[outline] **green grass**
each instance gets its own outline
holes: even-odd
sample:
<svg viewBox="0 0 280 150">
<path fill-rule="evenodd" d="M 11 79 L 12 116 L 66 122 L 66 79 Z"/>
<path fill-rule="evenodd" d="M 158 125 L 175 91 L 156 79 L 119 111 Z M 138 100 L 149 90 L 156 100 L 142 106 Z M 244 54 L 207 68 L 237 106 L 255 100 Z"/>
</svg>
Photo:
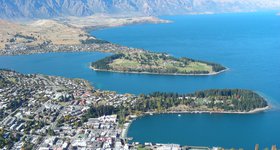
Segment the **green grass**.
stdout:
<svg viewBox="0 0 280 150">
<path fill-rule="evenodd" d="M 142 69 L 144 70 L 150 68 L 158 69 L 162 70 L 167 69 L 175 69 L 178 71 L 173 73 L 190 73 L 194 71 L 208 71 L 210 74 L 212 71 L 212 66 L 199 62 L 190 62 L 187 64 L 179 60 L 167 59 L 165 60 L 161 58 L 159 58 L 158 54 L 152 53 L 148 54 L 144 54 L 140 53 L 142 54 L 126 54 L 125 57 L 120 58 L 115 60 L 110 64 L 109 64 L 112 68 L 120 71 L 122 69 L 130 69 L 136 71 L 138 71 L 135 69 Z M 129 58 L 131 59 L 129 61 L 128 57 Z"/>
<path fill-rule="evenodd" d="M 159 73 L 176 74 L 174 73 L 181 74 L 203 74 L 214 73 L 213 65 L 219 65 L 217 64 L 209 63 L 190 59 L 186 58 L 181 58 L 179 59 L 162 53 L 142 52 L 133 52 L 129 53 L 123 53 L 114 55 L 110 57 L 105 58 L 96 62 L 92 63 L 92 66 L 97 69 L 100 69 L 112 71 L 138 72 Z"/>
</svg>

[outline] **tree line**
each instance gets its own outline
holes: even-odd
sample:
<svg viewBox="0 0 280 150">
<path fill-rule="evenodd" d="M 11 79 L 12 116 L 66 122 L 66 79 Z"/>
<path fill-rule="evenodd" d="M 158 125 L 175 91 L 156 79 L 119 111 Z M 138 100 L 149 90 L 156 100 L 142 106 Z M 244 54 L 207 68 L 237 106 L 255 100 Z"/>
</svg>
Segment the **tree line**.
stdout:
<svg viewBox="0 0 280 150">
<path fill-rule="evenodd" d="M 156 112 L 164 112 L 168 111 L 171 107 L 175 107 L 181 105 L 185 105 L 195 109 L 200 107 L 202 104 L 208 108 L 217 108 L 221 109 L 225 111 L 238 111 L 247 112 L 254 109 L 258 108 L 262 108 L 268 106 L 268 105 L 264 98 L 252 91 L 247 90 L 235 89 L 223 89 L 219 90 L 209 90 L 196 92 L 192 94 L 183 94 L 173 93 L 157 92 L 145 95 L 146 94 L 142 94 L 138 96 L 135 104 L 131 107 L 126 107 L 120 106 L 118 107 L 102 105 L 100 106 L 92 106 L 88 111 L 83 117 L 85 122 L 87 118 L 94 118 L 106 115 L 118 114 L 118 119 L 119 117 L 120 122 L 124 122 L 126 116 L 131 115 L 129 114 L 143 113 L 151 111 Z M 203 104 L 196 103 L 200 99 L 206 100 L 207 103 Z M 217 99 L 221 103 L 216 103 Z"/>
</svg>

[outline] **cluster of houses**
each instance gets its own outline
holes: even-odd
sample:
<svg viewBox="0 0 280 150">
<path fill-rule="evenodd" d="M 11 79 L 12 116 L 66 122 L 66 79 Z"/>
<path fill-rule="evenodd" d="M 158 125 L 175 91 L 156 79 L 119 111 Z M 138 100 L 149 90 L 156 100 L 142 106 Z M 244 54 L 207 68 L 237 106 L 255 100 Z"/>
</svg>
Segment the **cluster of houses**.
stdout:
<svg viewBox="0 0 280 150">
<path fill-rule="evenodd" d="M 108 105 L 116 107 L 121 106 L 133 106 L 137 100 L 136 96 L 128 94 L 119 94 L 109 91 L 93 90 L 86 81 L 82 80 L 67 79 L 65 78 L 40 75 L 25 75 L 15 72 L 7 70 L 0 70 L 0 77 L 4 84 L 0 89 L 0 112 L 6 112 L 1 114 L 0 123 L 0 135 L 4 139 L 11 140 L 10 136 L 17 137 L 10 141 L 14 144 L 4 147 L 0 149 L 13 149 L 18 150 L 25 149 L 25 146 L 32 146 L 32 149 L 39 150 L 89 150 L 93 149 L 102 150 L 123 150 L 143 148 L 149 149 L 172 150 L 191 149 L 191 147 L 184 147 L 174 144 L 155 144 L 149 143 L 141 144 L 137 142 L 129 143 L 125 135 L 126 131 L 130 124 L 126 122 L 123 126 L 119 124 L 117 115 L 107 115 L 96 118 L 89 118 L 86 120 L 81 120 L 91 106 L 102 104 Z M 130 116 L 131 120 L 137 116 Z"/>
<path fill-rule="evenodd" d="M 68 124 L 62 125 L 64 126 L 56 127 L 54 131 L 54 135 L 45 137 L 39 145 L 38 143 L 38 150 L 44 150 L 59 149 L 63 150 L 70 149 L 123 149 L 129 149 L 129 145 L 120 137 L 121 128 L 118 127 L 117 116 L 115 115 L 110 115 L 108 116 L 104 116 L 97 118 L 92 118 L 85 122 L 81 127 L 75 128 Z"/>
<path fill-rule="evenodd" d="M 36 45 L 31 45 L 27 43 L 17 42 L 16 41 L 5 44 L 5 48 L 0 50 L 0 55 L 9 55 L 30 54 L 38 53 L 59 52 L 83 52 L 81 51 L 93 52 L 97 51 L 104 52 L 118 52 L 123 51 L 127 52 L 134 51 L 141 51 L 141 50 L 118 45 L 110 43 L 100 43 L 80 44 L 72 44 L 62 45 L 52 44 L 51 41 L 46 41 L 40 44 Z"/>
<path fill-rule="evenodd" d="M 0 71 L 1 78 L 9 82 L 4 86 L 0 87 L 0 103 L 2 104 L 0 110 L 7 113 L 1 119 L 1 129 L 6 135 L 16 133 L 20 136 L 14 143 L 12 149 L 21 149 L 26 142 L 33 144 L 35 149 L 81 149 L 108 149 L 117 147 L 117 149 L 128 147 L 125 141 L 121 136 L 122 129 L 117 122 L 117 115 L 105 116 L 97 118 L 90 118 L 85 122 L 81 122 L 81 118 L 91 106 L 99 103 L 116 106 L 127 104 L 132 104 L 135 100 L 135 96 L 129 95 L 116 94 L 115 92 L 94 90 L 88 87 L 88 82 L 81 80 L 74 80 L 58 77 L 54 77 L 39 75 L 23 75 L 16 72 L 5 70 Z M 12 107 L 10 106 L 14 99 L 17 104 Z"/>
</svg>

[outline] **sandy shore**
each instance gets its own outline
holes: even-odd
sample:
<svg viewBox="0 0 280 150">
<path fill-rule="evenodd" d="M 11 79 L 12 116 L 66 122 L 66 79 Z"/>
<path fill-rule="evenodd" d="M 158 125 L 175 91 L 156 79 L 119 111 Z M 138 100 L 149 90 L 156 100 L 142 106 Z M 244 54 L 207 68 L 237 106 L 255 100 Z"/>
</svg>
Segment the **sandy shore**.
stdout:
<svg viewBox="0 0 280 150">
<path fill-rule="evenodd" d="M 271 106 L 269 106 L 262 108 L 258 108 L 254 110 L 248 112 L 247 114 L 252 114 L 266 111 L 272 108 Z"/>
<path fill-rule="evenodd" d="M 143 74 L 158 75 L 170 75 L 185 76 L 206 76 L 217 75 L 224 72 L 229 70 L 229 68 L 227 68 L 218 72 L 216 72 L 205 74 L 190 74 L 174 73 L 159 73 L 143 72 L 133 72 L 119 71 L 111 70 L 97 69 L 91 66 L 90 65 L 90 69 L 95 70 L 93 71 L 108 72 L 123 73 L 138 74 Z"/>
<path fill-rule="evenodd" d="M 130 122 L 125 123 L 121 133 L 121 137 L 124 139 L 125 139 L 129 138 L 127 136 L 128 131 L 130 127 L 130 126 L 134 120 L 138 118 L 138 117 L 135 118 L 128 121 Z"/>
</svg>

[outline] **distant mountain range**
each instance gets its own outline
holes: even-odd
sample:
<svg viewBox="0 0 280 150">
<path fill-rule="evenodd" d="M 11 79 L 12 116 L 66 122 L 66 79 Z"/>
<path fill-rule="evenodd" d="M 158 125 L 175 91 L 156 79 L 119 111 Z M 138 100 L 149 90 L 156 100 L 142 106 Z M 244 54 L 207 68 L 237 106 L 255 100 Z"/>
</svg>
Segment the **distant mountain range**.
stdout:
<svg viewBox="0 0 280 150">
<path fill-rule="evenodd" d="M 276 9 L 280 10 L 280 0 L 0 0 L 0 18 L 8 19 L 29 18 L 49 18 L 65 16 L 87 16 L 92 15 L 97 13 L 118 14 L 129 14 L 152 15 L 169 15 L 176 14 L 199 13 L 213 13 L 236 12 L 246 12 L 251 11 L 272 9 Z"/>
</svg>

